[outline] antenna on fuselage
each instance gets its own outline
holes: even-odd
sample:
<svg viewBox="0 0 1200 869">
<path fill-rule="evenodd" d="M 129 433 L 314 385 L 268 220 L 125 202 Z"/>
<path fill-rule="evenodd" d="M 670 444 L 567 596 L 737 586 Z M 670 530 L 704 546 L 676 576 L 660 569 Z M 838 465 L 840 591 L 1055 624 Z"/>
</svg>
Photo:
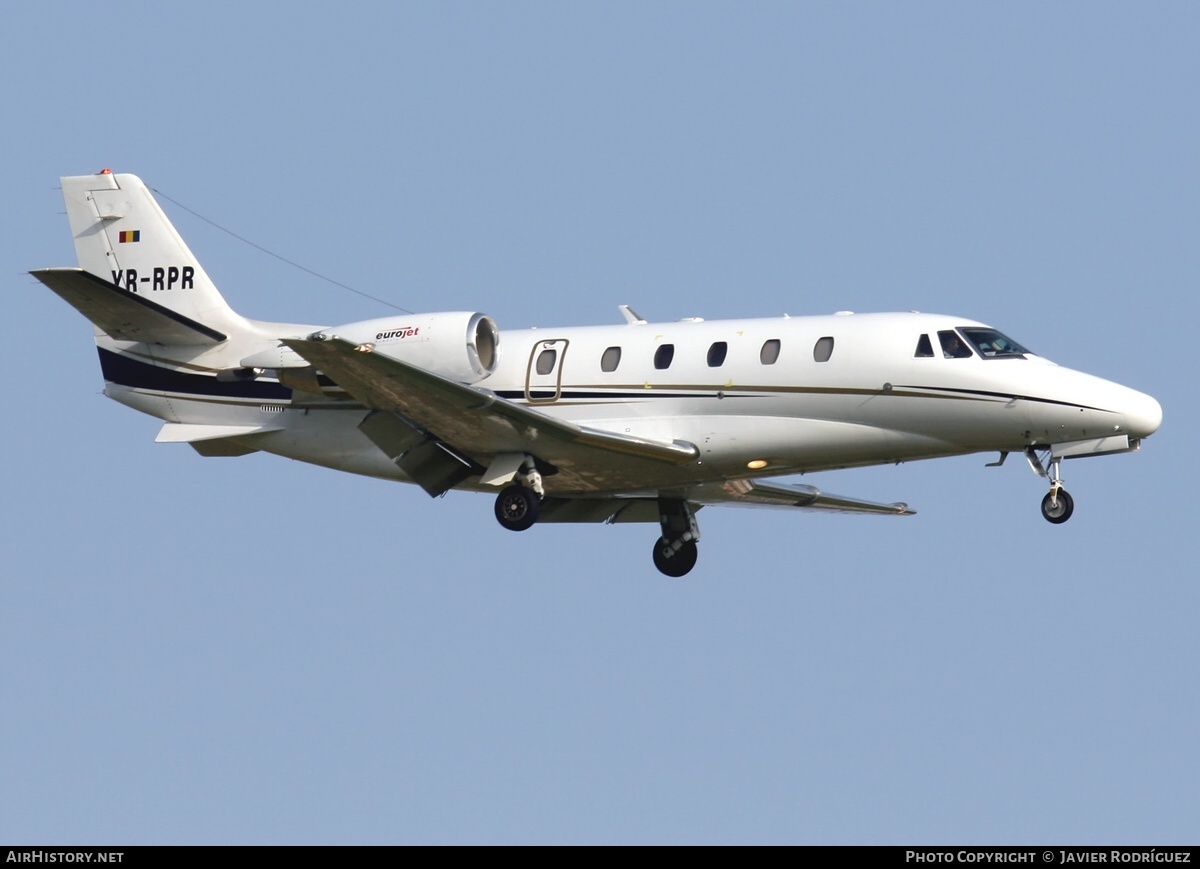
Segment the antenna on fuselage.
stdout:
<svg viewBox="0 0 1200 869">
<path fill-rule="evenodd" d="M 619 305 L 618 308 L 628 325 L 644 325 L 648 322 L 642 318 L 627 305 Z"/>
</svg>

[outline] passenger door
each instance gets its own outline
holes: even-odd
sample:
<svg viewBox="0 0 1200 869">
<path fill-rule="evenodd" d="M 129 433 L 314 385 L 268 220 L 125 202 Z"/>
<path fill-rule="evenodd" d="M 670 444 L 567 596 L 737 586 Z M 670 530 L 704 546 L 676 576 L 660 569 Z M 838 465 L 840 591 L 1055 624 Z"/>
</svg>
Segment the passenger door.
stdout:
<svg viewBox="0 0 1200 869">
<path fill-rule="evenodd" d="M 536 342 L 531 352 L 527 367 L 526 388 L 526 399 L 532 403 L 549 403 L 558 400 L 561 394 L 562 367 L 569 341 L 565 339 L 552 339 Z"/>
</svg>

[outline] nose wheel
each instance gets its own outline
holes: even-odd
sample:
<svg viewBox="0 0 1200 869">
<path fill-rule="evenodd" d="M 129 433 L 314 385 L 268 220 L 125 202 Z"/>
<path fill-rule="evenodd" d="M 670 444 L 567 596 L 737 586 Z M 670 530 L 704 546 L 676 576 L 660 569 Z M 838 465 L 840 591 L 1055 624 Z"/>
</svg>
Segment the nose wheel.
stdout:
<svg viewBox="0 0 1200 869">
<path fill-rule="evenodd" d="M 1045 519 L 1054 524 L 1061 524 L 1067 521 L 1073 513 L 1074 505 L 1072 496 L 1064 489 L 1060 488 L 1053 490 L 1044 497 L 1041 503 L 1041 510 Z"/>
</svg>

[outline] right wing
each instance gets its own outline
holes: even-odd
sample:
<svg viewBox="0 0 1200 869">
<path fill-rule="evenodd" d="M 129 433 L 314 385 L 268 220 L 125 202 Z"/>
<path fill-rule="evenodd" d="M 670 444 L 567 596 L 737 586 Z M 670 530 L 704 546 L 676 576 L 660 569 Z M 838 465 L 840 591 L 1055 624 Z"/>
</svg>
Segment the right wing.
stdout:
<svg viewBox="0 0 1200 869">
<path fill-rule="evenodd" d="M 512 402 L 489 391 L 465 385 L 333 336 L 325 340 L 285 339 L 284 343 L 338 383 L 342 389 L 371 409 L 391 415 L 392 419 L 367 418 L 363 430 L 407 472 L 425 473 L 423 466 L 429 463 L 429 486 L 415 475 L 414 479 L 434 495 L 455 485 L 446 481 L 457 477 L 459 481 L 491 464 L 499 456 L 530 454 L 554 468 L 568 488 L 581 492 L 640 490 L 684 482 L 688 475 L 671 472 L 694 461 L 700 452 L 692 443 L 659 441 L 578 425 Z M 408 468 L 400 451 L 416 453 Z M 436 465 L 445 475 L 432 471 Z"/>
</svg>

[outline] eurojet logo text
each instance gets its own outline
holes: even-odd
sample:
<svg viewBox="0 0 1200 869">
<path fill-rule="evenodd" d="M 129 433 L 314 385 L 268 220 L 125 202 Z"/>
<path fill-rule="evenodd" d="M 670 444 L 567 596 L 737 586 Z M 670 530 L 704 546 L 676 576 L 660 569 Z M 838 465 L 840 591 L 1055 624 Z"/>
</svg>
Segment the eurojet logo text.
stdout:
<svg viewBox="0 0 1200 869">
<path fill-rule="evenodd" d="M 395 338 L 403 339 L 417 336 L 419 332 L 419 327 L 404 326 L 399 328 L 377 333 L 375 341 L 377 341 Z"/>
</svg>

